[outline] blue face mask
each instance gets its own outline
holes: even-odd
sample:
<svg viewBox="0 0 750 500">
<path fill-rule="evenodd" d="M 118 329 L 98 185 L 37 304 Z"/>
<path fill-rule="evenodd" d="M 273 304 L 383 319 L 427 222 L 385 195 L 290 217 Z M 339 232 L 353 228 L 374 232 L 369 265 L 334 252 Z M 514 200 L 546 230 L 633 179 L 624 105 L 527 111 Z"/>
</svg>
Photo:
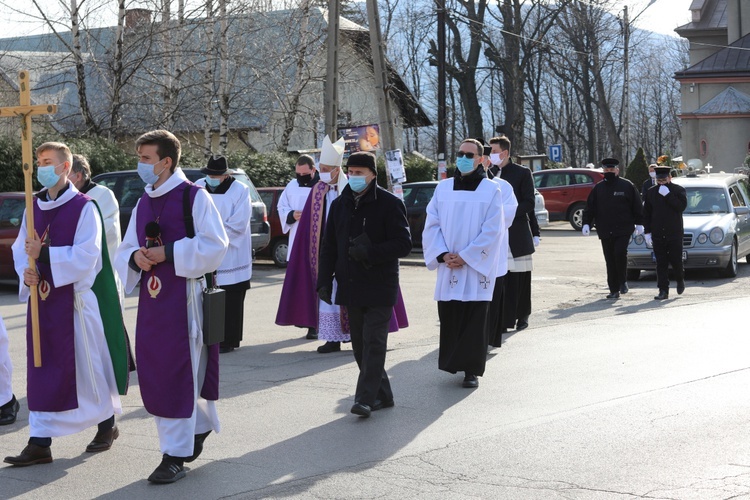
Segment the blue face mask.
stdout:
<svg viewBox="0 0 750 500">
<path fill-rule="evenodd" d="M 37 167 L 37 179 L 42 186 L 48 189 L 56 185 L 60 178 L 60 175 L 55 172 L 55 169 L 63 163 L 57 165 L 51 166 L 41 166 Z"/>
<path fill-rule="evenodd" d="M 456 159 L 456 166 L 459 171 L 463 174 L 469 173 L 475 169 L 474 163 L 474 159 L 470 159 L 465 157 L 461 157 Z"/>
<path fill-rule="evenodd" d="M 158 181 L 158 175 L 165 169 L 163 169 L 157 174 L 154 173 L 154 167 L 159 164 L 161 160 L 155 164 L 150 164 L 139 162 L 137 166 L 137 170 L 139 175 L 143 181 L 147 184 L 152 185 Z"/>
<path fill-rule="evenodd" d="M 350 176 L 348 179 L 348 183 L 351 189 L 358 193 L 362 192 L 366 187 L 368 183 L 366 176 Z"/>
<path fill-rule="evenodd" d="M 207 176 L 206 175 L 205 180 L 205 181 L 207 185 L 213 188 L 217 187 L 221 184 L 222 180 L 222 178 L 214 178 Z"/>
</svg>

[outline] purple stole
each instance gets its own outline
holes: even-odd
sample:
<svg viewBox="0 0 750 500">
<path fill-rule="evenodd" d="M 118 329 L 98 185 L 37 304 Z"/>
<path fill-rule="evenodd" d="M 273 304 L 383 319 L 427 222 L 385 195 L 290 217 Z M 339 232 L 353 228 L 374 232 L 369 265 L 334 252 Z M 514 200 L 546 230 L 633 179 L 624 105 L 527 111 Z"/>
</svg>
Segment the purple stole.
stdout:
<svg viewBox="0 0 750 500">
<path fill-rule="evenodd" d="M 42 280 L 38 286 L 39 296 L 39 316 L 40 344 L 43 362 L 41 367 L 34 367 L 30 306 L 27 307 L 27 397 L 29 411 L 59 412 L 78 408 L 75 362 L 74 323 L 74 284 L 55 287 L 50 265 L 37 261 L 37 268 Z M 84 206 L 91 198 L 79 192 L 75 197 L 58 207 L 51 210 L 42 210 L 39 206 L 39 199 L 34 200 L 34 217 L 35 229 L 43 241 L 48 240 L 50 247 L 73 246 L 77 225 Z"/>
<path fill-rule="evenodd" d="M 151 271 L 141 273 L 139 302 L 136 327 L 136 358 L 140 389 L 145 408 L 152 415 L 167 418 L 188 418 L 192 415 L 195 404 L 187 304 L 187 279 L 176 275 L 173 262 L 163 262 L 153 267 Z M 164 244 L 181 240 L 187 236 L 183 211 L 183 189 L 190 189 L 190 209 L 199 188 L 191 183 L 184 183 L 162 196 L 153 199 L 144 193 L 138 205 L 136 229 L 138 241 L 146 242 L 145 227 L 148 222 L 157 221 L 161 230 L 161 240 Z M 201 397 L 210 400 L 218 399 L 218 344 L 210 347 L 205 379 L 201 391 Z"/>
<path fill-rule="evenodd" d="M 319 181 L 312 188 L 302 213 L 286 271 L 275 323 L 282 326 L 291 325 L 314 328 L 318 328 L 319 310 L 319 300 L 316 289 L 320 244 L 324 233 L 326 220 L 326 196 L 331 186 Z M 409 325 L 402 296 L 399 287 L 396 305 L 389 326 L 389 332 L 394 332 Z M 346 307 L 341 306 L 341 319 L 342 329 L 345 333 L 349 332 L 348 314 Z"/>
</svg>

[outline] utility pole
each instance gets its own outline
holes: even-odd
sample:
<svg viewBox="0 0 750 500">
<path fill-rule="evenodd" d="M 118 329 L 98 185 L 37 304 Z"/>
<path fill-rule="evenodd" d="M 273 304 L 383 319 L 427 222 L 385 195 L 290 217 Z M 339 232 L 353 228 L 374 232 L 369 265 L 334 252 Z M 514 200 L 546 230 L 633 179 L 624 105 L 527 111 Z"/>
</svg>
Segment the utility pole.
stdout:
<svg viewBox="0 0 750 500">
<path fill-rule="evenodd" d="M 624 173 L 629 166 L 630 144 L 630 109 L 629 86 L 629 45 L 630 25 L 628 15 L 628 8 L 625 4 L 623 17 L 624 35 L 624 105 L 625 135 L 625 164 L 623 170 Z"/>
<path fill-rule="evenodd" d="M 383 152 L 395 149 L 395 138 L 393 118 L 390 106 L 388 76 L 381 31 L 377 0 L 366 0 L 367 8 L 371 50 L 374 70 L 376 94 L 378 105 L 380 136 L 381 145 Z M 388 191 L 392 191 L 391 175 L 386 174 Z"/>
<path fill-rule="evenodd" d="M 338 80 L 339 76 L 338 69 L 339 27 L 339 19 L 340 15 L 339 6 L 339 0 L 329 0 L 327 44 L 327 66 L 325 86 L 324 104 L 325 114 L 325 133 L 330 137 L 332 142 L 336 142 L 338 115 Z"/>
<path fill-rule="evenodd" d="M 444 170 L 446 166 L 446 56 L 446 49 L 445 12 L 444 0 L 435 0 L 437 13 L 437 44 L 438 48 L 437 67 L 438 78 L 437 101 L 437 148 L 438 170 L 438 180 L 440 180 L 441 164 Z"/>
</svg>

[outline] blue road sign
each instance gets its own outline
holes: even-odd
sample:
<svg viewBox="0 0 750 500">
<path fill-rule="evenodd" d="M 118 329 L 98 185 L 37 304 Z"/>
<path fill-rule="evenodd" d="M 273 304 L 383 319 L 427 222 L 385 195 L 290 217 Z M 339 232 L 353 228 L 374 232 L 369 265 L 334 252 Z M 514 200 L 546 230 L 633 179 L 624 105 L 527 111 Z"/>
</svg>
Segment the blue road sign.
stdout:
<svg viewBox="0 0 750 500">
<path fill-rule="evenodd" d="M 551 161 L 556 162 L 562 162 L 562 145 L 558 144 L 548 146 L 549 150 L 548 156 Z"/>
</svg>

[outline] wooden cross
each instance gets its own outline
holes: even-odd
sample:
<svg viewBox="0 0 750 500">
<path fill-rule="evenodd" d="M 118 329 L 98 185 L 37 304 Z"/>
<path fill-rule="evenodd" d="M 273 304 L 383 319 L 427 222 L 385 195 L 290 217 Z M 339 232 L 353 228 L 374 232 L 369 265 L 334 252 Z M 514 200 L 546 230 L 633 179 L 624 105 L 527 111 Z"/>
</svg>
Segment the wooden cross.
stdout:
<svg viewBox="0 0 750 500">
<path fill-rule="evenodd" d="M 44 104 L 38 105 L 31 105 L 29 74 L 28 70 L 21 70 L 19 76 L 20 106 L 0 108 L 0 117 L 21 117 L 22 158 L 24 179 L 27 231 L 28 235 L 35 235 L 32 190 L 33 161 L 32 148 L 32 124 L 31 119 L 32 115 L 53 114 L 57 112 L 57 106 Z M 41 367 L 41 355 L 38 304 L 38 287 L 34 286 L 31 290 L 30 306 L 31 310 L 33 352 L 34 356 L 34 367 Z M 29 269 L 36 269 L 35 259 L 29 257 Z"/>
</svg>

